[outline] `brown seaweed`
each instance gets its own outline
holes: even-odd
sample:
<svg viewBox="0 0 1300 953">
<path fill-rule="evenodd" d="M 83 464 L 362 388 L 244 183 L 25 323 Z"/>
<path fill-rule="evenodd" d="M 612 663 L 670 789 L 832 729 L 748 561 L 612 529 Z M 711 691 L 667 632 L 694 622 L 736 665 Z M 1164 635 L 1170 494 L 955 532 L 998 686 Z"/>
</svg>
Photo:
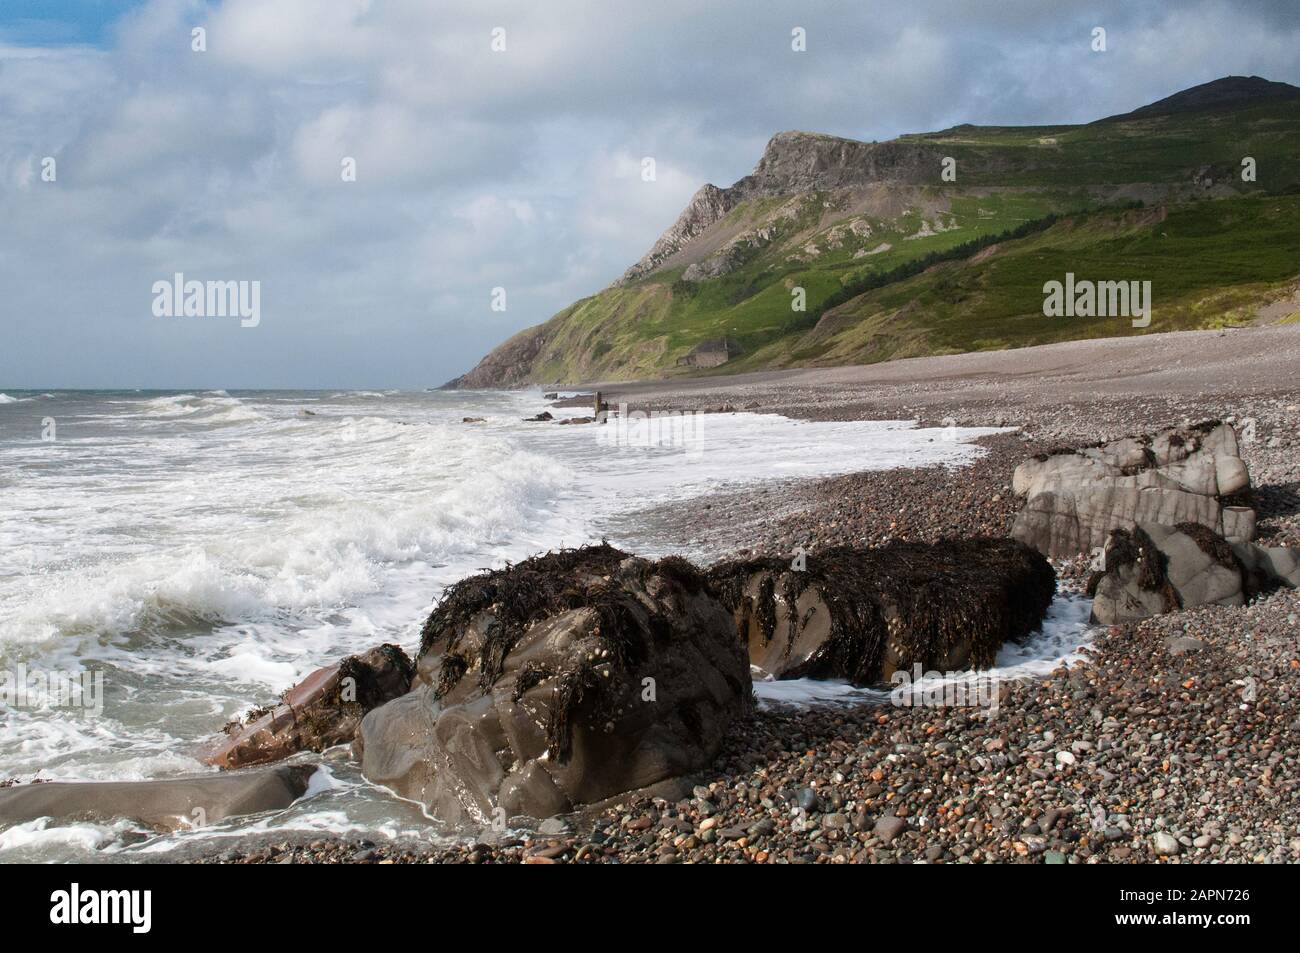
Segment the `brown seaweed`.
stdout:
<svg viewBox="0 0 1300 953">
<path fill-rule="evenodd" d="M 989 667 L 1007 640 L 1019 641 L 1038 628 L 1055 592 L 1055 573 L 1048 561 L 1029 547 L 1010 539 L 979 538 L 923 543 L 896 541 L 874 548 L 835 547 L 807 555 L 803 570 L 794 570 L 787 559 L 770 557 L 725 561 L 708 570 L 709 588 L 737 618 L 739 631 L 746 610 L 757 619 L 766 644 L 775 629 L 775 580 L 786 575 L 783 598 L 792 610 L 804 589 L 815 586 L 830 612 L 830 638 L 806 664 L 786 672 L 785 677 L 843 677 L 862 684 L 876 679 L 887 646 L 892 643 L 909 659 L 940 658 L 961 641 L 970 641 L 972 667 Z M 745 605 L 744 583 L 763 572 L 755 605 Z M 789 639 L 792 644 L 798 627 L 792 611 Z"/>
</svg>

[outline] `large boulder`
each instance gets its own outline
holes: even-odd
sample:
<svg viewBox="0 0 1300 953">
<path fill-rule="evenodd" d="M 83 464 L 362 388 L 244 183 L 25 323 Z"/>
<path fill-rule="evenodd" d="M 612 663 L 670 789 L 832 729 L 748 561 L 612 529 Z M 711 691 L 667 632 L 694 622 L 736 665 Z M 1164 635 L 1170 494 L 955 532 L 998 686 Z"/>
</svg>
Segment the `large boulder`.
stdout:
<svg viewBox="0 0 1300 953">
<path fill-rule="evenodd" d="M 896 542 L 874 549 L 836 547 L 795 560 L 765 558 L 724 562 L 709 570 L 709 585 L 731 612 L 739 641 L 746 646 L 751 664 L 772 678 L 839 678 L 863 685 L 888 681 L 894 672 L 920 664 L 924 670 L 950 671 L 989 667 L 1006 640 L 1021 640 L 1039 627 L 1055 592 L 1055 572 L 1043 555 L 1011 539 L 945 540 L 934 544 Z"/>
<path fill-rule="evenodd" d="M 1255 513 L 1248 503 L 1250 484 L 1247 467 L 1240 457 L 1236 435 L 1230 425 L 1211 421 L 1187 427 L 1169 429 L 1150 436 L 1131 437 L 1094 447 L 1045 454 L 1020 464 L 1013 475 L 1013 491 L 1027 499 L 1024 509 L 1016 516 L 1011 535 L 1049 556 L 1063 558 L 1103 548 L 1112 529 L 1131 529 L 1140 522 L 1173 525 L 1186 522 L 1201 524 L 1234 543 L 1248 543 L 1254 534 Z"/>
<path fill-rule="evenodd" d="M 441 821 L 478 825 L 516 815 L 547 817 L 694 773 L 712 763 L 730 726 L 753 705 L 749 667 L 727 612 L 707 590 L 703 576 L 686 561 L 672 557 L 653 563 L 602 545 L 552 553 L 462 581 L 449 589 L 424 626 L 414 690 L 364 717 L 355 744 L 365 777 L 419 803 Z"/>
<path fill-rule="evenodd" d="M 245 721 L 228 723 L 224 734 L 204 747 L 199 756 L 208 764 L 229 769 L 280 760 L 300 751 L 322 751 L 330 747 L 351 742 L 363 716 L 376 707 L 409 692 L 415 666 L 400 647 L 387 643 L 312 673 L 285 693 L 281 703 L 251 714 Z"/>
<path fill-rule="evenodd" d="M 1248 543 L 1233 544 L 1201 524 L 1188 522 L 1173 526 L 1142 522 L 1131 529 L 1114 529 L 1104 550 L 1104 567 L 1090 579 L 1089 589 L 1093 597 L 1092 620 L 1104 624 L 1119 624 L 1178 609 L 1207 605 L 1240 606 L 1256 594 L 1281 586 L 1300 586 L 1300 564 L 1295 550 L 1281 547 L 1268 548 Z"/>
<path fill-rule="evenodd" d="M 275 768 L 148 781 L 110 782 L 45 782 L 16 785 L 0 789 L 0 827 L 49 817 L 61 820 L 109 820 L 126 817 L 154 830 L 167 831 L 214 823 L 231 817 L 284 809 L 305 793 L 315 766 L 289 765 Z"/>
</svg>

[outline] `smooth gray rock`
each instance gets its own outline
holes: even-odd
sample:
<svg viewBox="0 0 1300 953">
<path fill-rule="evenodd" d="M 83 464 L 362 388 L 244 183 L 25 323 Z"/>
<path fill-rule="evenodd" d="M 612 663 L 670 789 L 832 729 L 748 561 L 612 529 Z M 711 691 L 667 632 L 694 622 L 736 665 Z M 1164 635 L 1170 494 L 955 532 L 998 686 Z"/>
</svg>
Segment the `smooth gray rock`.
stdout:
<svg viewBox="0 0 1300 953">
<path fill-rule="evenodd" d="M 1232 544 L 1204 527 L 1188 524 L 1174 527 L 1142 522 L 1131 530 L 1120 529 L 1112 533 L 1105 550 L 1103 573 L 1093 579 L 1093 621 L 1103 624 L 1121 624 L 1180 608 L 1208 605 L 1240 606 L 1255 594 L 1277 586 L 1295 588 L 1300 581 L 1300 560 L 1295 549 L 1280 547 L 1266 548 L 1247 543 Z M 1170 640 L 1169 649 L 1174 655 L 1201 645 L 1192 638 Z"/>
<path fill-rule="evenodd" d="M 1051 557 L 1064 558 L 1101 548 L 1113 529 L 1129 529 L 1141 522 L 1172 526 L 1187 521 L 1204 525 L 1232 542 L 1247 542 L 1254 536 L 1255 514 L 1250 508 L 1225 504 L 1224 500 L 1249 488 L 1249 473 L 1239 454 L 1236 435 L 1230 424 L 1208 423 L 1162 431 L 1149 437 L 1130 437 L 1098 447 L 1049 455 L 1022 462 L 1013 475 L 1013 491 L 1026 498 L 1025 508 L 1016 516 L 1011 535 Z"/>
<path fill-rule="evenodd" d="M 1157 832 L 1152 839 L 1152 845 L 1156 854 L 1160 856 L 1170 856 L 1178 854 L 1180 850 L 1180 845 L 1176 839 L 1171 835 L 1165 832 Z"/>
<path fill-rule="evenodd" d="M 1239 567 L 1222 565 L 1189 535 L 1172 527 L 1143 523 L 1142 527 L 1153 540 L 1166 558 L 1166 574 L 1170 583 L 1178 593 L 1184 607 L 1212 604 L 1231 606 L 1243 605 L 1245 599 L 1244 582 Z"/>
<path fill-rule="evenodd" d="M 1300 588 L 1300 549 L 1292 547 L 1266 547 L 1250 543 L 1233 545 L 1233 551 L 1248 571 L 1256 574 L 1261 582 L 1271 582 L 1291 588 Z"/>
<path fill-rule="evenodd" d="M 889 844 L 907 829 L 907 823 L 905 819 L 890 815 L 879 818 L 873 827 L 873 833 L 883 844 Z"/>
<path fill-rule="evenodd" d="M 230 817 L 280 810 L 289 806 L 305 792 L 315 766 L 292 765 L 266 769 L 235 771 L 171 779 L 131 782 L 48 782 L 16 785 L 0 790 L 0 827 L 23 823 L 43 817 L 72 820 L 107 820 L 127 817 L 155 830 L 166 831 L 217 822 Z"/>
</svg>

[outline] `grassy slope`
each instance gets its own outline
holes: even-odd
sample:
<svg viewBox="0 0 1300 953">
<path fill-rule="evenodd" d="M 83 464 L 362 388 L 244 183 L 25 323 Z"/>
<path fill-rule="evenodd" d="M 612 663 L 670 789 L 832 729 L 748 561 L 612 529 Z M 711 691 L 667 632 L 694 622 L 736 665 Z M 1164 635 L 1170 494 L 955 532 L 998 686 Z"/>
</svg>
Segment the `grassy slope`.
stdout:
<svg viewBox="0 0 1300 953">
<path fill-rule="evenodd" d="M 1135 197 L 1189 181 L 1189 170 L 1208 166 L 1214 179 L 1263 194 L 1300 182 L 1300 102 L 1284 102 L 1239 111 L 1095 123 L 1072 127 L 962 127 L 903 139 L 938 146 L 958 160 L 958 182 L 920 190 L 925 209 L 894 219 L 861 218 L 871 226 L 870 237 L 845 236 L 823 204 L 835 197 L 813 193 L 794 217 L 780 220 L 776 241 L 752 252 L 741 267 L 717 279 L 691 283 L 680 281 L 683 269 L 667 270 L 579 301 L 546 324 L 548 340 L 531 376 L 536 381 L 650 377 L 693 372 L 675 368 L 676 360 L 701 342 L 727 335 L 741 343 L 745 356 L 711 373 L 803 364 L 865 362 L 918 354 L 1026 345 L 1070 338 L 1141 332 L 1116 319 L 1046 319 L 1041 314 L 1043 282 L 1072 270 L 1079 278 L 1153 280 L 1155 308 L 1151 330 L 1215 326 L 1240 320 L 1299 271 L 1297 197 L 1229 198 L 1171 206 L 1166 222 L 1155 223 L 1151 211 L 1096 214 L 1057 224 L 1048 232 L 1013 241 L 985 260 L 942 265 L 834 308 L 831 321 L 810 332 L 825 300 L 849 283 L 983 236 L 995 235 L 1046 215 L 1098 207 L 1100 186 L 1132 183 Z M 726 223 L 750 227 L 774 221 L 773 214 L 789 197 L 750 201 L 731 211 Z M 1258 160 L 1258 183 L 1242 186 L 1236 176 L 1243 154 Z M 807 312 L 792 312 L 790 288 L 806 289 Z M 923 219 L 946 230 L 913 239 Z M 884 245 L 890 250 L 864 257 L 859 253 Z"/>
<path fill-rule="evenodd" d="M 1211 164 L 1235 176 L 1245 155 L 1257 159 L 1258 188 L 1273 192 L 1300 180 L 1300 100 L 1264 104 L 1244 109 L 1091 123 L 1083 126 L 1028 127 L 957 127 L 939 132 L 905 136 L 901 140 L 941 145 L 963 165 L 962 157 L 993 150 L 1013 155 L 1016 166 L 1016 185 L 1058 186 L 1066 182 L 1079 186 L 1134 182 L 1182 182 L 1188 169 Z M 973 173 L 964 178 L 968 184 L 1006 185 L 999 172 Z"/>
<path fill-rule="evenodd" d="M 1085 214 L 1063 221 L 1047 231 L 1004 246 L 982 259 L 939 265 L 918 276 L 862 295 L 828 314 L 824 324 L 841 326 L 832 334 L 823 329 L 771 344 L 727 369 L 802 364 L 863 363 L 924 353 L 945 353 L 1035 345 L 1063 340 L 1223 326 L 1248 322 L 1257 307 L 1275 297 L 1300 271 L 1300 194 L 1197 202 L 1171 207 Z M 1044 282 L 1063 279 L 1068 270 L 1081 280 L 1151 280 L 1153 302 L 1151 327 L 1136 329 L 1127 319 L 1045 317 L 1042 312 Z"/>
</svg>

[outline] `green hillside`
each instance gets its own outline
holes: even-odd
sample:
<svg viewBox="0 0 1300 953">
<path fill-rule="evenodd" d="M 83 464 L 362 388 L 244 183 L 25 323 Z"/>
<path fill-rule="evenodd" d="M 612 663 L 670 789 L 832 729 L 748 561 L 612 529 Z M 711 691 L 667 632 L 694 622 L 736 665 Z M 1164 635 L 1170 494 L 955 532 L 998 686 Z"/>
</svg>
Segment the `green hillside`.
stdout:
<svg viewBox="0 0 1300 953">
<path fill-rule="evenodd" d="M 703 188 L 679 220 L 621 281 L 503 344 L 455 385 L 494 386 L 717 373 L 809 364 L 859 363 L 926 354 L 1022 346 L 1060 340 L 1247 323 L 1260 307 L 1293 292 L 1300 267 L 1300 89 L 1237 77 L 1208 84 L 1131 114 L 1079 126 L 958 128 L 869 144 L 806 133 L 785 133 L 773 138 L 754 173 L 728 189 Z M 1151 327 L 1138 329 L 1117 318 L 1051 318 L 1043 316 L 1043 282 L 1063 279 L 1067 271 L 1084 280 L 1151 280 L 1153 308 Z M 731 358 L 717 367 L 695 351 L 724 344 Z M 1254 159 L 1256 181 L 1242 181 L 1245 156 Z M 1229 82 L 1230 103 L 1204 93 Z M 941 177 L 946 159 L 955 159 L 956 181 Z"/>
<path fill-rule="evenodd" d="M 1039 234 L 997 246 L 984 258 L 939 264 L 917 276 L 859 296 L 827 312 L 813 331 L 780 339 L 729 365 L 727 369 L 814 364 L 868 363 L 898 357 L 1029 346 L 1065 340 L 1249 324 L 1259 308 L 1291 291 L 1300 272 L 1300 194 L 1217 200 L 1116 212 L 1093 212 L 1067 218 Z M 1045 282 L 1063 279 L 1068 271 L 1078 280 L 1151 280 L 1151 326 L 1139 329 L 1124 317 L 1046 317 L 1043 312 Z"/>
</svg>

